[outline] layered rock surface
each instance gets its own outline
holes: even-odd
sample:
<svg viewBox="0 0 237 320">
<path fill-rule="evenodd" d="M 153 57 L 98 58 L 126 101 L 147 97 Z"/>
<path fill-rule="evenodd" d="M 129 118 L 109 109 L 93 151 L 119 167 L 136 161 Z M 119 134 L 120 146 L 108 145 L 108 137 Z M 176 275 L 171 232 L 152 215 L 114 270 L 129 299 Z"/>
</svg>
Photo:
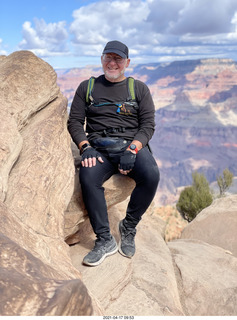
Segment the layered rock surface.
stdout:
<svg viewBox="0 0 237 320">
<path fill-rule="evenodd" d="M 81 196 L 78 174 L 80 158 L 77 149 L 72 144 L 66 128 L 67 112 L 67 103 L 56 84 L 56 74 L 50 66 L 28 51 L 21 51 L 0 59 L 0 100 L 2 106 L 0 110 L 1 127 L 0 142 L 0 219 L 1 223 L 0 242 L 0 316 L 63 315 L 75 316 L 82 315 L 143 315 L 147 316 L 178 315 L 237 315 L 237 285 L 236 281 L 237 259 L 230 251 L 236 249 L 224 243 L 224 227 L 236 222 L 236 198 L 230 197 L 215 203 L 204 211 L 205 217 L 209 211 L 206 233 L 211 235 L 211 241 L 207 238 L 199 240 L 196 235 L 203 226 L 198 219 L 186 227 L 186 238 L 166 243 L 164 239 L 165 223 L 155 213 L 153 203 L 138 226 L 136 241 L 137 250 L 133 259 L 127 259 L 118 253 L 108 258 L 98 267 L 92 268 L 82 265 L 83 256 L 93 247 L 95 237 L 90 226 Z M 133 181 L 126 177 L 116 175 L 104 184 L 109 211 L 109 216 L 112 232 L 119 242 L 118 223 L 124 216 L 129 195 L 134 185 Z M 215 224 L 216 214 L 223 226 L 221 236 L 218 227 L 212 228 Z M 226 212 L 231 212 L 230 220 L 222 219 Z"/>
<path fill-rule="evenodd" d="M 181 236 L 182 239 L 196 239 L 207 242 L 209 244 L 218 246 L 226 250 L 229 250 L 233 255 L 237 257 L 237 243 L 236 239 L 237 225 L 237 195 L 234 195 L 214 200 L 212 206 L 205 209 L 189 224 L 183 229 Z"/>
<path fill-rule="evenodd" d="M 0 212 L 1 227 L 0 264 L 1 290 L 0 315 L 88 315 L 92 314 L 91 299 L 77 269 L 72 265 L 68 247 L 64 241 L 64 214 L 73 191 L 74 165 L 70 151 L 70 139 L 66 128 L 67 112 L 66 106 L 67 102 L 61 93 L 56 83 L 56 74 L 50 66 L 31 53 L 26 51 L 12 53 L 9 57 L 2 57 L 0 64 L 0 99 L 1 103 L 0 116 L 1 121 L 0 134 Z"/>
<path fill-rule="evenodd" d="M 199 240 L 194 236 L 200 232 L 202 225 L 192 229 L 194 235 L 190 234 L 189 239 L 179 239 L 166 243 L 164 239 L 164 232 L 165 226 L 158 216 L 153 214 L 152 207 L 137 227 L 136 246 L 136 253 L 133 259 L 127 259 L 118 253 L 106 259 L 102 264 L 95 268 L 89 268 L 81 264 L 82 259 L 93 246 L 93 236 L 88 222 L 82 227 L 85 231 L 81 233 L 81 243 L 71 247 L 70 250 L 73 263 L 81 272 L 83 281 L 88 289 L 99 302 L 104 315 L 125 315 L 158 316 L 171 315 L 210 316 L 237 315 L 237 280 L 236 276 L 237 268 L 237 259 L 228 248 L 226 249 Z M 118 226 L 118 221 L 123 218 L 127 200 L 110 210 L 109 214 L 112 232 L 119 241 Z M 212 230 L 212 225 L 216 222 L 214 212 L 204 229 L 209 233 L 212 233 L 212 239 L 224 240 L 226 233 L 220 234 Z M 237 220 L 236 205 L 228 208 L 222 206 L 223 214 L 230 210 L 235 211 L 235 224 Z M 222 219 L 223 230 L 234 220 Z M 236 202 L 236 196 L 228 196 L 229 204 Z M 216 207 L 215 202 L 212 207 L 206 208 L 206 212 L 213 212 Z M 232 233 L 229 237 L 234 238 L 236 233 Z"/>
</svg>

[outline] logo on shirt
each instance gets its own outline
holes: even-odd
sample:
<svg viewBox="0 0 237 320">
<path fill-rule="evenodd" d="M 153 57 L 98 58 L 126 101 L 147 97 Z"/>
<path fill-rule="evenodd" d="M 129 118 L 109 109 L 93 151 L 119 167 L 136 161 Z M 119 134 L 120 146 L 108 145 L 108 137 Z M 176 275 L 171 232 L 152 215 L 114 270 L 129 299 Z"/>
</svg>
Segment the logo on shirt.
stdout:
<svg viewBox="0 0 237 320">
<path fill-rule="evenodd" d="M 128 109 L 125 104 L 120 104 L 119 106 L 118 104 L 117 112 L 118 114 L 125 115 L 132 115 L 131 110 Z"/>
</svg>

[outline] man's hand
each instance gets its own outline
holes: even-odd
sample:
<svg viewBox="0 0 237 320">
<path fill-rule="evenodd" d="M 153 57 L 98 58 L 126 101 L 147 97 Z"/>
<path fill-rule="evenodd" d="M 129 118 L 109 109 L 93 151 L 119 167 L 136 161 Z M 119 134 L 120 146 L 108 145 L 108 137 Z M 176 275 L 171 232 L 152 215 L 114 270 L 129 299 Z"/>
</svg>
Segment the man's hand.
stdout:
<svg viewBox="0 0 237 320">
<path fill-rule="evenodd" d="M 81 163 L 83 167 L 91 167 L 96 166 L 96 161 L 98 158 L 98 161 L 102 163 L 104 162 L 101 156 L 101 154 L 92 147 L 89 147 L 85 149 L 85 150 L 82 154 L 82 156 Z"/>
<path fill-rule="evenodd" d="M 136 153 L 135 155 L 132 151 L 126 150 L 120 158 L 119 170 L 121 174 L 127 175 L 133 168 L 135 163 L 136 157 Z"/>
</svg>

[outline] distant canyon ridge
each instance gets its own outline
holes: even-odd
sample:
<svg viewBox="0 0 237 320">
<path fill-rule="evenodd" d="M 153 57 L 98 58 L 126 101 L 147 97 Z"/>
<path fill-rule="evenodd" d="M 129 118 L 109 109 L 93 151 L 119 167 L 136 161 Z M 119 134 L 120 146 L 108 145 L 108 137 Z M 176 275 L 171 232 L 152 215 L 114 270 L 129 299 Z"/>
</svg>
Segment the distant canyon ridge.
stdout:
<svg viewBox="0 0 237 320">
<path fill-rule="evenodd" d="M 176 203 L 181 190 L 192 183 L 192 172 L 197 171 L 205 175 L 211 185 L 226 167 L 237 177 L 237 67 L 236 62 L 228 59 L 204 59 L 200 60 L 179 61 L 168 63 L 158 63 L 131 65 L 125 74 L 141 80 L 149 86 L 155 103 L 156 111 L 156 131 L 150 143 L 152 150 L 160 169 L 161 179 L 155 200 L 157 205 L 172 205 Z M 102 73 L 101 67 L 89 66 L 84 68 L 64 69 L 56 70 L 58 77 L 58 84 L 63 94 L 67 97 L 69 109 L 76 89 L 81 81 L 88 78 L 92 75 L 97 76 Z"/>
</svg>

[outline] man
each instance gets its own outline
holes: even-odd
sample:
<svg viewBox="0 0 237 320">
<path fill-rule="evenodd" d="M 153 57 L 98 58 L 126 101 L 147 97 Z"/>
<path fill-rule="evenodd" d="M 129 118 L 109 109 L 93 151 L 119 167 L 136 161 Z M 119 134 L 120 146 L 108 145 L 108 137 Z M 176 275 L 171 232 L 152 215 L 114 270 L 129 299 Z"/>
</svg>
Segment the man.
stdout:
<svg viewBox="0 0 237 320">
<path fill-rule="evenodd" d="M 129 51 L 126 45 L 118 41 L 109 41 L 105 47 L 101 59 L 104 74 L 95 79 L 92 91 L 88 90 L 91 85 L 89 80 L 83 81 L 76 91 L 71 107 L 68 123 L 68 129 L 73 140 L 79 148 L 82 157 L 79 176 L 82 190 L 82 194 L 92 227 L 97 238 L 93 250 L 84 257 L 83 263 L 90 266 L 95 266 L 99 264 L 108 256 L 117 252 L 118 246 L 115 239 L 110 232 L 107 209 L 104 193 L 103 183 L 114 174 L 119 172 L 123 175 L 127 175 L 136 181 L 136 185 L 131 195 L 125 217 L 119 224 L 119 231 L 121 238 L 119 245 L 119 252 L 130 259 L 135 254 L 135 244 L 136 226 L 154 198 L 159 181 L 159 170 L 147 144 L 153 135 L 155 126 L 154 119 L 155 107 L 149 89 L 142 81 L 134 80 L 136 99 L 129 97 L 129 80 L 125 76 L 125 70 L 130 65 Z M 86 133 L 83 129 L 86 120 Z M 86 103 L 89 95 L 90 102 Z"/>
</svg>

